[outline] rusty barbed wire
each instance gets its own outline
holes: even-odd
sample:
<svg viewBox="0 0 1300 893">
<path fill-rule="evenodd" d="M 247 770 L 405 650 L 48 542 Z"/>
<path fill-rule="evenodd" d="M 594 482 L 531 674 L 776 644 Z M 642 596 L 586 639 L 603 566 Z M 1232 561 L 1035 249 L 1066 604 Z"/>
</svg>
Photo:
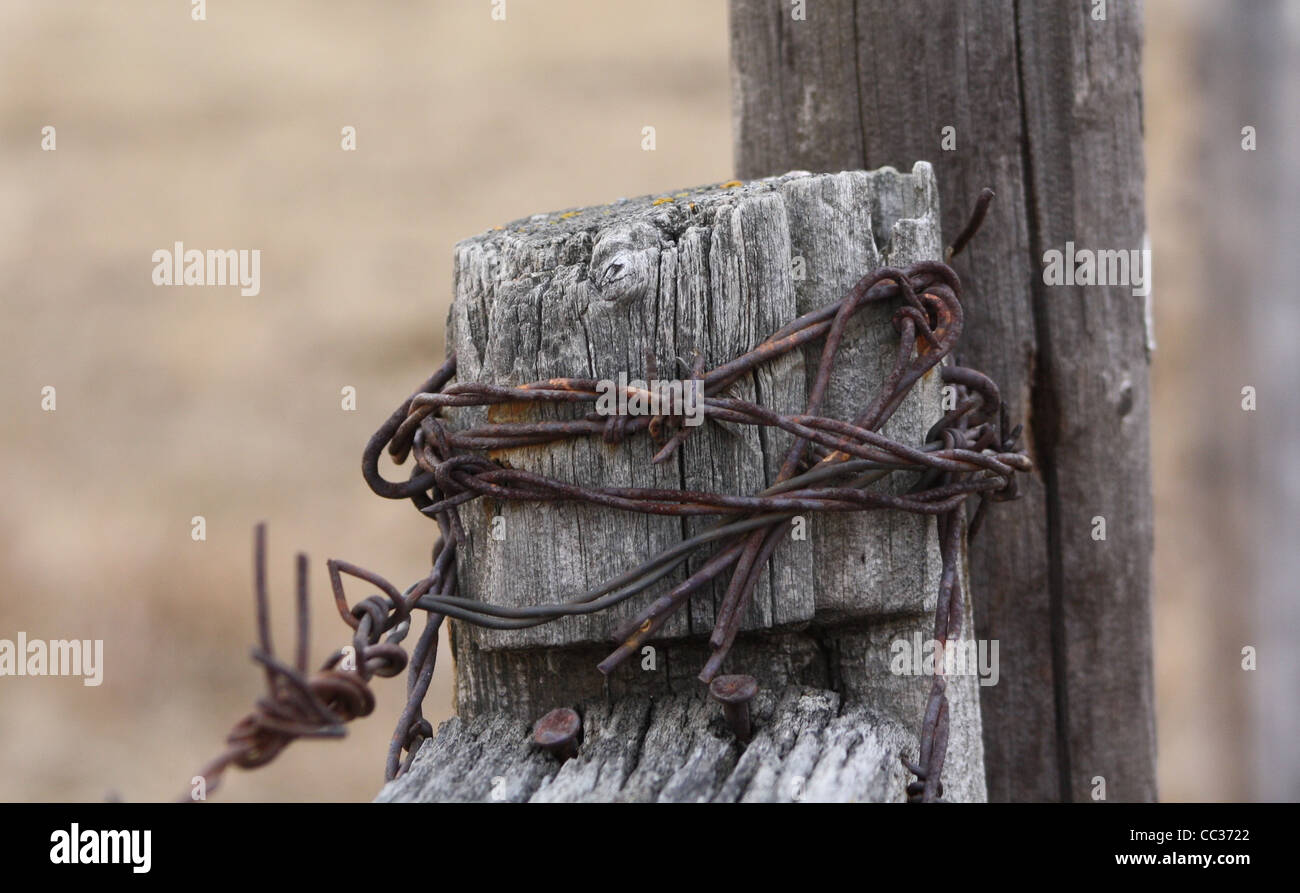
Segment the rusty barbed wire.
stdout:
<svg viewBox="0 0 1300 893">
<path fill-rule="evenodd" d="M 779 428 L 795 438 L 775 481 L 761 492 L 745 495 L 674 489 L 584 486 L 509 466 L 484 454 L 596 435 L 613 445 L 647 433 L 659 449 L 651 461 L 658 465 L 676 454 L 694 429 L 674 415 L 586 415 L 566 420 L 491 422 L 452 431 L 442 410 L 513 403 L 594 404 L 600 395 L 596 379 L 558 378 L 510 386 L 457 380 L 454 354 L 396 410 L 370 439 L 363 452 L 362 475 L 375 494 L 390 499 L 408 499 L 440 527 L 429 575 L 402 592 L 378 575 L 338 559 L 326 562 L 338 612 L 354 632 L 351 656 L 342 648 L 307 677 L 307 558 L 298 556 L 298 643 L 294 667 L 274 658 L 267 619 L 264 527 L 257 527 L 255 557 L 259 642 L 252 656 L 265 667 L 269 692 L 227 737 L 228 749 L 199 774 L 217 781 L 229 765 L 251 768 L 268 762 L 296 737 L 337 737 L 345 723 L 374 709 L 371 677 L 397 675 L 408 663 L 402 643 L 417 609 L 427 613 L 426 625 L 409 661 L 407 700 L 390 743 L 385 769 L 386 781 L 401 775 L 433 730 L 420 712 L 435 666 L 438 629 L 445 617 L 495 629 L 519 629 L 604 610 L 648 590 L 708 544 L 718 544 L 709 560 L 612 632 L 616 647 L 596 668 L 607 675 L 643 645 L 703 586 L 726 571 L 731 574 L 709 641 L 712 651 L 698 677 L 706 684 L 716 679 L 739 631 L 748 601 L 790 518 L 807 511 L 847 512 L 892 509 L 937 517 L 942 567 L 933 636 L 940 647 L 959 635 L 964 602 L 959 565 L 962 536 L 976 535 L 989 503 L 1017 497 L 1016 473 L 1032 470 L 993 380 L 954 361 L 964 322 L 960 280 L 946 262 L 922 261 L 901 269 L 884 267 L 865 275 L 841 300 L 795 319 L 742 356 L 706 372 L 698 357 L 693 368 L 704 416 L 716 422 Z M 504 606 L 456 596 L 456 548 L 467 542 L 458 507 L 481 497 L 528 502 L 577 501 L 619 510 L 673 516 L 719 515 L 720 522 L 569 601 L 548 605 Z M 876 394 L 851 422 L 819 415 L 847 323 L 863 306 L 884 301 L 901 301 L 891 320 L 899 339 L 893 367 Z M 765 363 L 820 339 L 824 343 L 805 410 L 787 415 L 728 394 L 730 386 Z M 938 801 L 949 726 L 946 676 L 937 665 L 920 730 L 918 762 L 899 757 L 916 780 L 906 786 L 909 801 Z M 922 446 L 910 446 L 878 433 L 918 381 L 935 366 L 956 397 L 953 406 L 929 431 Z M 969 222 L 945 256 L 956 256 L 978 229 L 993 193 L 984 189 Z M 344 574 L 369 583 L 382 591 L 349 607 L 343 588 Z M 399 466 L 414 458 L 408 481 L 388 481 L 377 467 L 385 448 Z M 899 472 L 918 475 L 912 486 L 898 495 L 867 488 Z M 968 525 L 966 507 L 972 496 L 979 499 Z"/>
<path fill-rule="evenodd" d="M 259 644 L 252 649 L 252 659 L 266 669 L 267 693 L 227 736 L 227 749 L 196 774 L 203 781 L 204 797 L 217 788 L 228 766 L 252 769 L 270 762 L 293 740 L 304 737 L 343 737 L 345 723 L 372 713 L 376 699 L 368 683 L 373 676 L 394 677 L 409 665 L 406 651 L 399 644 L 408 633 L 412 606 L 426 591 L 454 592 L 455 563 L 436 554 L 430 575 L 401 594 L 379 576 L 340 560 L 326 562 L 339 613 L 354 631 L 352 644 L 334 652 L 315 673 L 308 677 L 309 643 L 308 558 L 299 552 L 296 567 L 296 644 L 294 665 L 288 665 L 276 657 L 271 640 L 266 572 L 266 526 L 258 523 L 254 536 L 255 600 Z M 431 614 L 412 654 L 408 679 L 408 703 L 398 723 L 405 733 L 390 744 L 388 778 L 395 777 L 401 749 L 408 749 L 412 757 L 419 746 L 415 737 L 432 737 L 431 725 L 422 716 L 421 707 L 433 673 L 441 617 Z M 373 595 L 349 608 L 343 589 L 342 575 L 353 576 L 378 586 L 386 595 Z"/>
</svg>

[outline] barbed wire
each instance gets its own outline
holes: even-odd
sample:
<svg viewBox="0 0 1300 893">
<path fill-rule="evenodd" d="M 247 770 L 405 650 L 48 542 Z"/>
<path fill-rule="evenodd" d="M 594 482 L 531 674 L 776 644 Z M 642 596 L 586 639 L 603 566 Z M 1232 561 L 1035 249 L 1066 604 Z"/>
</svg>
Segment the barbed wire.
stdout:
<svg viewBox="0 0 1300 893">
<path fill-rule="evenodd" d="M 567 420 L 489 422 L 454 431 L 442 411 L 509 403 L 594 404 L 606 391 L 596 379 L 558 378 L 512 386 L 457 380 L 454 354 L 396 410 L 370 439 L 363 453 L 362 474 L 373 492 L 388 499 L 408 499 L 439 526 L 430 574 L 401 593 L 383 577 L 346 562 L 331 559 L 327 564 L 338 613 L 353 630 L 352 645 L 334 653 L 316 673 L 307 677 L 307 558 L 298 555 L 297 654 L 292 667 L 273 656 L 267 618 L 264 526 L 257 527 L 255 557 L 259 643 L 252 655 L 265 669 L 269 694 L 232 730 L 226 751 L 199 773 L 211 791 L 228 765 L 251 768 L 268 762 L 296 737 L 338 737 L 345 723 L 374 710 L 371 677 L 397 675 L 408 663 L 402 643 L 417 609 L 426 613 L 426 624 L 409 660 L 406 702 L 386 756 L 385 779 L 400 776 L 433 731 L 421 711 L 436 662 L 438 629 L 446 617 L 493 629 L 522 629 L 607 609 L 649 590 L 707 545 L 718 544 L 708 561 L 612 631 L 617 646 L 596 668 L 607 675 L 655 635 L 694 593 L 725 572 L 731 575 L 708 642 L 712 650 L 698 677 L 705 684 L 717 677 L 739 631 L 749 600 L 790 519 L 804 512 L 902 511 L 936 517 L 942 566 L 933 635 L 940 648 L 959 635 L 965 598 L 959 569 L 962 538 L 977 534 L 989 502 L 1017 497 L 1016 473 L 1032 470 L 993 380 L 954 361 L 964 322 L 960 280 L 946 262 L 922 261 L 903 268 L 882 267 L 866 275 L 840 300 L 796 319 L 744 354 L 707 372 L 697 357 L 692 370 L 705 420 L 777 429 L 795 437 L 773 484 L 750 496 L 684 489 L 587 486 L 508 466 L 484 455 L 597 435 L 613 445 L 645 433 L 659 448 L 651 463 L 668 461 L 696 429 L 675 415 L 602 415 L 595 411 Z M 497 605 L 456 595 L 456 549 L 467 541 L 458 508 L 482 496 L 517 502 L 579 502 L 625 511 L 674 516 L 717 515 L 720 521 L 600 585 L 561 603 L 526 606 Z M 851 422 L 819 415 L 849 319 L 869 304 L 900 301 L 891 321 L 899 339 L 893 366 L 875 395 Z M 822 350 L 803 413 L 785 414 L 730 394 L 731 386 L 764 364 L 820 339 Z M 917 763 L 899 757 L 916 779 L 907 786 L 909 801 L 939 800 L 950 724 L 944 667 L 937 665 L 922 722 Z M 956 400 L 916 447 L 878 433 L 923 375 L 936 367 Z M 984 189 L 969 223 L 945 256 L 954 257 L 977 231 L 993 193 Z M 407 481 L 388 481 L 378 470 L 385 449 L 399 466 L 414 458 Z M 344 591 L 345 574 L 382 590 L 349 607 Z M 901 494 L 868 488 L 899 472 L 918 475 Z M 644 389 L 626 386 L 628 398 L 646 397 Z M 979 500 L 968 524 L 966 506 L 972 496 Z"/>
</svg>

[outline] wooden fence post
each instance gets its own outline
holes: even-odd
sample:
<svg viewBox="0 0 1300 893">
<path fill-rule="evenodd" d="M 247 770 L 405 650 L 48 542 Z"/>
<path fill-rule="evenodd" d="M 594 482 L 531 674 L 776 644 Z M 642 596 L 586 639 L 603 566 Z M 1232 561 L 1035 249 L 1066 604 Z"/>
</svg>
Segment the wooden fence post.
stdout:
<svg viewBox="0 0 1300 893">
<path fill-rule="evenodd" d="M 736 167 L 747 178 L 791 168 L 824 171 L 933 160 L 942 196 L 944 232 L 956 234 L 978 190 L 990 185 L 999 196 L 981 234 L 957 267 L 972 298 L 966 360 L 993 376 L 1025 430 L 1036 468 L 1020 502 L 1005 504 L 971 547 L 977 637 L 1000 640 L 1001 680 L 981 690 L 990 799 L 1012 800 L 1153 800 L 1156 794 L 1150 607 L 1152 523 L 1148 420 L 1148 313 L 1132 284 L 1057 286 L 1046 285 L 1042 267 L 1048 250 L 1141 250 L 1144 244 L 1140 10 L 1127 3 L 916 0 L 909 3 L 731 0 Z"/>
<path fill-rule="evenodd" d="M 458 715 L 421 749 L 408 772 L 381 791 L 380 800 L 902 801 L 908 780 L 898 756 L 913 758 L 931 678 L 891 672 L 892 643 L 931 637 L 940 571 L 935 519 L 892 511 L 807 518 L 808 533 L 778 547 L 727 664 L 727 672 L 753 674 L 760 683 L 754 741 L 738 746 L 695 677 L 708 654 L 705 636 L 722 592 L 703 593 L 644 651 L 604 678 L 595 667 L 610 651 L 609 630 L 646 601 L 522 631 L 493 631 L 452 623 Z M 458 380 L 514 385 L 555 376 L 651 378 L 647 354 L 666 378 L 685 378 L 697 352 L 711 368 L 751 348 L 797 316 L 838 300 L 867 271 L 940 257 L 939 198 L 929 164 L 919 163 L 907 174 L 890 169 L 819 175 L 795 173 L 533 216 L 460 243 L 447 345 L 458 353 Z M 500 504 L 482 497 L 461 509 L 469 542 L 458 551 L 460 594 L 514 607 L 564 600 L 696 532 L 703 524 L 566 503 Z M 645 439 L 611 446 L 593 437 L 509 451 L 510 464 L 582 484 L 683 487 L 750 494 L 771 482 L 789 444 L 784 433 L 709 424 L 694 434 L 673 461 L 653 467 Z M 855 317 L 840 351 L 824 413 L 851 418 L 882 383 L 897 350 L 891 307 L 871 305 Z M 951 734 L 943 778 L 947 800 L 985 799 L 977 679 L 968 674 L 950 680 Z M 812 344 L 737 382 L 737 394 L 783 411 L 802 406 L 821 345 Z M 942 414 L 940 371 L 931 369 L 883 429 L 888 436 L 919 444 Z M 530 724 L 555 707 L 575 707 L 584 717 L 579 757 L 562 764 L 531 745 Z M 520 404 L 446 411 L 452 428 L 539 412 Z M 686 578 L 683 567 L 653 593 Z"/>
</svg>

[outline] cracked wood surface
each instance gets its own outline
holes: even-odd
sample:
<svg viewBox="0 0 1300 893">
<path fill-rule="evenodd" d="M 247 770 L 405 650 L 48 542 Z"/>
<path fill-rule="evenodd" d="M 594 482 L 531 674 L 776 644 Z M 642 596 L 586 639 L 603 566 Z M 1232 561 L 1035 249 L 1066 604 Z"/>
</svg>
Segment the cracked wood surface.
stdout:
<svg viewBox="0 0 1300 893">
<path fill-rule="evenodd" d="M 685 378 L 697 354 L 710 369 L 750 349 L 792 319 L 840 298 L 864 274 L 884 264 L 899 265 L 940 255 L 937 196 L 928 164 L 911 173 L 858 171 L 821 176 L 793 174 L 756 182 L 706 187 L 530 217 L 458 244 L 448 342 L 458 353 L 458 379 L 511 384 L 562 376 L 649 380 L 646 355 L 655 358 L 662 378 Z M 564 600 L 711 525 L 712 519 L 651 516 L 572 504 L 504 504 L 484 497 L 461 511 L 470 540 L 461 560 L 465 594 L 512 606 Z M 772 628 L 808 621 L 819 611 L 856 615 L 911 607 L 930 562 L 913 557 L 938 547 L 922 518 L 874 515 L 870 524 L 858 517 L 813 518 L 811 536 L 780 549 L 754 595 L 743 629 Z M 696 431 L 674 458 L 656 468 L 648 463 L 655 447 L 643 436 L 614 447 L 591 438 L 510 451 L 510 464 L 572 481 L 613 486 L 657 486 L 752 494 L 773 480 L 791 440 L 784 431 L 710 423 Z M 851 419 L 884 376 L 894 357 L 893 307 L 871 306 L 859 313 L 845 339 L 824 412 Z M 476 647 L 487 650 L 603 643 L 611 627 L 641 606 L 634 600 L 599 615 L 579 616 L 523 631 L 461 630 Z M 820 345 L 766 364 L 731 388 L 734 394 L 786 412 L 802 410 Z M 883 430 L 907 442 L 920 442 L 937 414 L 938 375 L 930 374 Z M 666 625 L 664 639 L 709 630 L 723 582 Z M 516 406 L 448 412 L 454 427 L 480 420 L 573 416 L 569 408 Z M 840 549 L 856 557 L 854 563 L 834 559 Z"/>
<path fill-rule="evenodd" d="M 725 727 L 715 705 L 697 695 L 683 694 L 656 699 L 629 696 L 611 704 L 598 702 L 584 712 L 585 739 L 578 757 L 564 763 L 528 744 L 531 732 L 528 723 L 498 712 L 467 721 L 455 718 L 445 723 L 435 741 L 421 749 L 408 774 L 384 787 L 378 801 L 470 802 L 479 801 L 539 802 L 691 802 L 894 801 L 904 799 L 907 776 L 896 754 L 914 744 L 914 736 L 904 727 L 860 705 L 843 705 L 839 694 L 821 689 L 790 687 L 777 693 L 762 691 L 754 701 L 755 737 L 743 750 Z"/>
<path fill-rule="evenodd" d="M 915 756 L 916 737 L 912 727 L 862 701 L 820 688 L 789 686 L 777 691 L 761 690 L 752 705 L 755 734 L 746 747 L 736 743 L 715 705 L 698 690 L 656 698 L 629 696 L 613 701 L 595 701 L 583 707 L 584 737 L 577 757 L 563 762 L 531 744 L 530 723 L 500 711 L 465 720 L 454 718 L 441 725 L 437 737 L 421 749 L 408 772 L 381 790 L 378 802 L 902 802 L 909 779 L 898 755 Z M 985 799 L 976 712 L 974 736 L 957 737 L 944 775 L 946 798 L 959 803 Z M 968 683 L 954 702 L 954 729 L 968 729 L 978 703 Z"/>
<path fill-rule="evenodd" d="M 683 668 L 666 691 L 593 696 L 550 705 L 575 707 L 583 717 L 583 738 L 577 757 L 563 765 L 531 744 L 531 719 L 501 709 L 446 721 L 421 749 L 408 772 L 383 788 L 377 799 L 384 802 L 509 801 L 807 801 L 902 802 L 907 781 L 899 757 L 916 758 L 918 728 L 932 679 L 891 672 L 892 642 L 930 634 L 931 617 L 904 615 L 849 627 L 841 625 L 814 638 L 806 633 L 763 634 L 742 652 L 735 669 L 770 681 L 795 670 L 795 684 L 768 683 L 753 701 L 755 736 L 746 748 L 738 745 L 724 724 L 720 709 L 693 678 L 707 649 L 698 644 L 671 651 Z M 966 674 L 948 679 L 951 736 L 944 770 L 945 800 L 978 803 L 986 799 L 977 679 Z M 582 673 L 583 667 L 577 662 L 537 670 L 532 678 L 556 677 L 561 672 Z M 963 622 L 963 642 L 970 643 L 969 603 Z"/>
<path fill-rule="evenodd" d="M 509 385 L 558 376 L 650 378 L 645 355 L 653 355 L 664 378 L 683 376 L 697 354 L 711 368 L 749 349 L 793 318 L 841 298 L 859 277 L 878 267 L 940 256 L 937 197 L 928 163 L 911 170 L 850 171 L 816 176 L 796 172 L 746 183 L 729 183 L 532 216 L 458 244 L 448 342 L 458 352 L 458 377 Z M 780 630 L 880 615 L 929 611 L 938 585 L 938 551 L 933 520 L 899 512 L 808 517 L 806 538 L 792 538 L 777 550 L 748 610 L 742 630 Z M 461 510 L 469 540 L 461 555 L 462 595 L 518 606 L 565 600 L 703 529 L 712 519 L 650 516 L 573 504 L 502 504 L 484 497 Z M 574 617 L 523 631 L 496 631 L 453 624 L 458 714 L 504 708 L 524 717 L 597 692 L 668 692 L 669 674 L 617 673 L 607 688 L 591 668 L 609 650 L 609 629 L 690 572 L 681 567 L 650 592 L 600 614 Z M 649 463 L 653 445 L 643 436 L 612 447 L 596 437 L 509 452 L 510 464 L 585 484 L 680 487 L 752 494 L 773 480 L 791 440 L 783 431 L 709 423 L 695 432 L 675 457 L 657 468 Z M 856 415 L 882 381 L 896 354 L 891 307 L 869 305 L 849 325 L 823 412 L 846 419 Z M 820 347 L 817 343 L 763 366 L 736 384 L 733 392 L 783 412 L 802 410 Z M 920 382 L 883 431 L 906 442 L 919 443 L 940 414 L 937 369 Z M 661 651 L 709 631 L 726 582 L 721 579 L 670 620 L 654 644 Z M 557 417 L 573 408 L 513 406 L 449 412 L 451 426 L 466 426 L 481 418 Z M 786 656 L 768 662 L 780 684 L 806 678 Z M 691 571 L 709 556 L 692 558 Z"/>
</svg>

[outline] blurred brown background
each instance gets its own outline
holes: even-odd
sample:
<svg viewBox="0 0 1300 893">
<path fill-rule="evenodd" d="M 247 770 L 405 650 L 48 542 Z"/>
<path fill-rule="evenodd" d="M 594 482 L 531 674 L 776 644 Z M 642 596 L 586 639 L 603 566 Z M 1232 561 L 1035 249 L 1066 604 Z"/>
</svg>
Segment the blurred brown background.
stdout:
<svg viewBox="0 0 1300 893">
<path fill-rule="evenodd" d="M 177 796 L 261 689 L 252 663 L 251 529 L 267 519 L 277 641 L 288 644 L 293 552 L 312 556 L 315 662 L 347 639 L 326 592 L 325 557 L 347 558 L 405 585 L 424 574 L 434 528 L 408 505 L 374 498 L 361 480 L 358 459 L 367 436 L 440 360 L 455 241 L 521 215 L 730 178 L 732 168 L 725 3 L 672 0 L 643 4 L 509 0 L 506 22 L 492 21 L 490 0 L 449 3 L 210 2 L 206 22 L 191 22 L 189 3 L 142 0 L 128 4 L 7 0 L 0 8 L 0 318 L 5 499 L 0 504 L 0 637 L 105 639 L 105 683 L 96 689 L 70 678 L 0 679 L 0 799 L 101 799 L 110 789 L 133 801 Z M 1218 14 L 1216 4 L 1153 0 L 1146 3 L 1148 213 L 1156 267 L 1155 446 L 1157 513 L 1157 635 L 1160 784 L 1163 799 L 1243 799 L 1264 795 L 1250 768 L 1261 759 L 1237 654 L 1251 634 L 1248 534 L 1235 532 L 1259 479 L 1211 492 L 1188 484 L 1222 468 L 1235 428 L 1200 419 L 1194 373 L 1221 330 L 1197 246 L 1208 238 L 1206 122 L 1223 113 L 1222 140 L 1239 150 L 1234 101 L 1207 88 L 1212 71 L 1195 50 Z M 231 773 L 220 798 L 358 800 L 375 795 L 404 684 L 380 680 L 378 711 L 341 742 L 301 742 L 257 774 Z M 151 284 L 152 252 L 179 240 L 194 248 L 261 248 L 262 294 L 243 298 L 235 288 L 159 288 Z M 450 712 L 446 645 L 425 714 L 436 724 Z M 57 152 L 40 151 L 41 127 L 57 127 Z M 57 387 L 57 412 L 40 411 L 41 387 Z M 357 152 L 340 150 L 342 126 L 357 127 Z M 190 518 L 206 516 L 207 541 L 191 541 Z M 641 151 L 641 127 L 657 128 L 657 150 Z M 342 411 L 340 389 L 357 388 L 357 412 Z"/>
</svg>

